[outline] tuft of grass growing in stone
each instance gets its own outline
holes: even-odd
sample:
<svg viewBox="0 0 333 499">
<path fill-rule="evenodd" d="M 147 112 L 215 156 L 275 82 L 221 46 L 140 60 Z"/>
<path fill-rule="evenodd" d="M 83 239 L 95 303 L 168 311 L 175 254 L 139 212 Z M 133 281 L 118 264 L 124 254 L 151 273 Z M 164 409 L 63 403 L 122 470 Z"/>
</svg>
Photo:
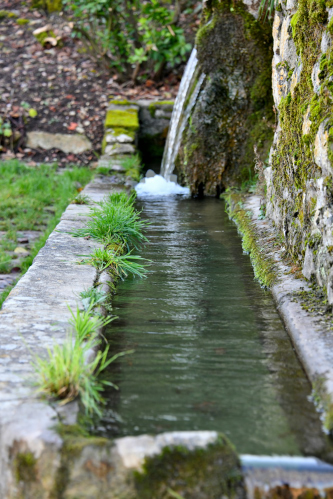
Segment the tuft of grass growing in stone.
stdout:
<svg viewBox="0 0 333 499">
<path fill-rule="evenodd" d="M 61 406 L 67 403 L 79 396 L 84 406 L 87 413 L 96 413 L 101 416 L 101 405 L 104 401 L 101 393 L 106 385 L 118 388 L 113 383 L 99 378 L 100 373 L 106 369 L 115 359 L 129 352 L 123 352 L 108 359 L 108 346 L 103 352 L 99 350 L 93 360 L 87 361 L 89 351 L 96 348 L 100 343 L 95 337 L 83 342 L 78 337 L 74 339 L 70 333 L 62 345 L 55 344 L 52 349 L 48 349 L 46 358 L 35 357 L 33 365 L 36 377 L 35 383 L 38 388 L 38 392 L 50 397 L 60 399 Z"/>
<path fill-rule="evenodd" d="M 108 297 L 106 293 L 98 288 L 98 287 L 93 286 L 86 289 L 80 293 L 80 297 L 85 311 L 89 310 L 91 306 L 93 308 L 101 305 L 104 304 Z"/>
<path fill-rule="evenodd" d="M 140 262 L 145 260 L 142 257 L 128 253 L 123 255 L 119 254 L 115 251 L 98 247 L 87 259 L 82 261 L 83 264 L 89 264 L 95 266 L 99 273 L 107 270 L 115 279 L 119 278 L 123 280 L 125 278 L 130 274 L 141 278 L 145 277 L 146 269 Z"/>
<path fill-rule="evenodd" d="M 96 207 L 92 208 L 89 215 L 90 218 L 85 227 L 76 230 L 70 233 L 75 237 L 89 237 L 98 241 L 105 245 L 116 244 L 122 246 L 127 247 L 128 251 L 133 248 L 138 249 L 143 243 L 147 242 L 147 238 L 142 234 L 148 223 L 140 218 L 140 214 L 135 209 L 133 205 L 134 199 L 130 202 L 121 197 L 111 195 Z"/>
<path fill-rule="evenodd" d="M 81 311 L 77 308 L 75 314 L 69 306 L 68 307 L 72 317 L 68 323 L 72 326 L 76 336 L 80 341 L 86 340 L 90 338 L 95 338 L 98 334 L 98 330 L 104 327 L 112 321 L 115 317 L 109 317 L 105 318 L 97 315 L 92 315 L 92 311 L 94 306 L 94 302 L 93 300 L 87 310 Z"/>
</svg>

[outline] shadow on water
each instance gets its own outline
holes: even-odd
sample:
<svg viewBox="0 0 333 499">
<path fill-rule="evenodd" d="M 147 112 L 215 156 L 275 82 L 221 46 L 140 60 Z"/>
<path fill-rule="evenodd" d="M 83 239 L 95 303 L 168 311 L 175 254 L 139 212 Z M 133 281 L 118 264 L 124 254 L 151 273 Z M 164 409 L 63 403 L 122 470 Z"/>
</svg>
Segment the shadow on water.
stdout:
<svg viewBox="0 0 333 499">
<path fill-rule="evenodd" d="M 298 360 L 275 307 L 270 293 L 262 289 L 254 279 L 249 257 L 242 252 L 241 240 L 234 225 L 225 214 L 223 202 L 213 199 L 196 200 L 167 198 L 138 202 L 139 208 L 143 210 L 142 216 L 152 222 L 148 234 L 150 242 L 142 252 L 142 256 L 153 262 L 147 280 L 128 279 L 120 284 L 113 302 L 114 312 L 119 318 L 111 324 L 106 334 L 111 344 L 112 353 L 135 348 L 135 354 L 123 358 L 111 366 L 108 375 L 119 387 L 119 392 L 111 391 L 107 394 L 107 406 L 103 418 L 95 423 L 94 433 L 111 437 L 178 430 L 215 430 L 224 432 L 242 453 L 265 454 L 315 455 L 330 460 L 330 442 L 322 432 L 319 417 L 309 399 L 310 385 Z"/>
</svg>

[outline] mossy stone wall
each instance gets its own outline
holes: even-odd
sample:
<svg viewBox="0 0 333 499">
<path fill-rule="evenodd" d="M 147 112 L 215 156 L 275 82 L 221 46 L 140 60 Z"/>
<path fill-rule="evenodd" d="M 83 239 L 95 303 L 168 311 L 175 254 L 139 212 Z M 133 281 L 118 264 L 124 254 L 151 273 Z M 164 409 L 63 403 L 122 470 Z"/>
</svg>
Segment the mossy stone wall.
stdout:
<svg viewBox="0 0 333 499">
<path fill-rule="evenodd" d="M 268 184 L 267 213 L 284 236 L 287 249 L 295 261 L 302 266 L 306 278 L 315 279 L 318 284 L 324 287 L 329 303 L 333 303 L 333 235 L 332 231 L 333 213 L 333 166 L 333 58 L 331 28 L 333 21 L 332 0 L 285 0 L 279 1 L 273 25 L 274 48 L 273 69 L 273 92 L 278 121 L 271 153 L 271 167 L 265 172 Z"/>
<path fill-rule="evenodd" d="M 254 157 L 253 146 L 257 145 L 262 160 L 266 159 L 272 142 L 274 117 L 271 84 L 271 69 L 272 47 L 271 26 L 267 23 L 258 22 L 241 1 L 216 0 L 205 2 L 201 27 L 198 32 L 196 41 L 200 71 L 205 73 L 206 77 L 183 137 L 182 145 L 176 163 L 178 171 L 191 188 L 193 194 L 217 195 L 230 185 L 239 185 L 244 181 L 254 176 Z"/>
</svg>

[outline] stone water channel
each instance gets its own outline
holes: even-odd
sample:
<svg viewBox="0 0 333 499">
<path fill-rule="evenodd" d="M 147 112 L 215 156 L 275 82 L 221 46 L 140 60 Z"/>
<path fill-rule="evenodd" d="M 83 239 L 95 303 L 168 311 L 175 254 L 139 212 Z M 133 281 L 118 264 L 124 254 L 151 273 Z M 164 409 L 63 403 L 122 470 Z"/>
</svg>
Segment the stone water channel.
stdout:
<svg viewBox="0 0 333 499">
<path fill-rule="evenodd" d="M 241 239 L 233 222 L 228 219 L 223 201 L 215 199 L 195 200 L 180 196 L 170 196 L 163 198 L 155 197 L 138 200 L 138 207 L 151 224 L 147 234 L 150 242 L 142 252 L 142 256 L 152 261 L 148 277 L 142 280 L 128 279 L 120 284 L 113 300 L 113 313 L 118 316 L 106 333 L 112 352 L 134 349 L 134 354 L 123 358 L 111 366 L 108 375 L 119 387 L 119 392 L 112 391 L 107 394 L 107 407 L 102 419 L 95 422 L 94 430 L 96 434 L 109 437 L 158 433 L 179 430 L 215 430 L 227 434 L 240 454 L 313 456 L 332 461 L 332 445 L 322 430 L 322 424 L 311 400 L 311 388 L 276 309 L 270 292 L 263 290 L 255 280 L 249 256 L 242 252 Z"/>
</svg>

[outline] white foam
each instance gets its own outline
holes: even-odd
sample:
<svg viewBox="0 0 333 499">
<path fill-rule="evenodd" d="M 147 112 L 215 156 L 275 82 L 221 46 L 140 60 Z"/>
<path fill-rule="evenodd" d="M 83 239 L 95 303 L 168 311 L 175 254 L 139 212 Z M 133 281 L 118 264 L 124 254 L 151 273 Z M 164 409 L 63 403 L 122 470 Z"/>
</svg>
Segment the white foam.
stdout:
<svg viewBox="0 0 333 499">
<path fill-rule="evenodd" d="M 187 196 L 191 193 L 188 187 L 182 187 L 176 183 L 171 181 L 167 181 L 165 178 L 160 175 L 156 175 L 153 177 L 145 178 L 145 182 L 141 182 L 136 185 L 135 189 L 137 193 L 138 197 L 157 196 L 185 195 Z"/>
</svg>

